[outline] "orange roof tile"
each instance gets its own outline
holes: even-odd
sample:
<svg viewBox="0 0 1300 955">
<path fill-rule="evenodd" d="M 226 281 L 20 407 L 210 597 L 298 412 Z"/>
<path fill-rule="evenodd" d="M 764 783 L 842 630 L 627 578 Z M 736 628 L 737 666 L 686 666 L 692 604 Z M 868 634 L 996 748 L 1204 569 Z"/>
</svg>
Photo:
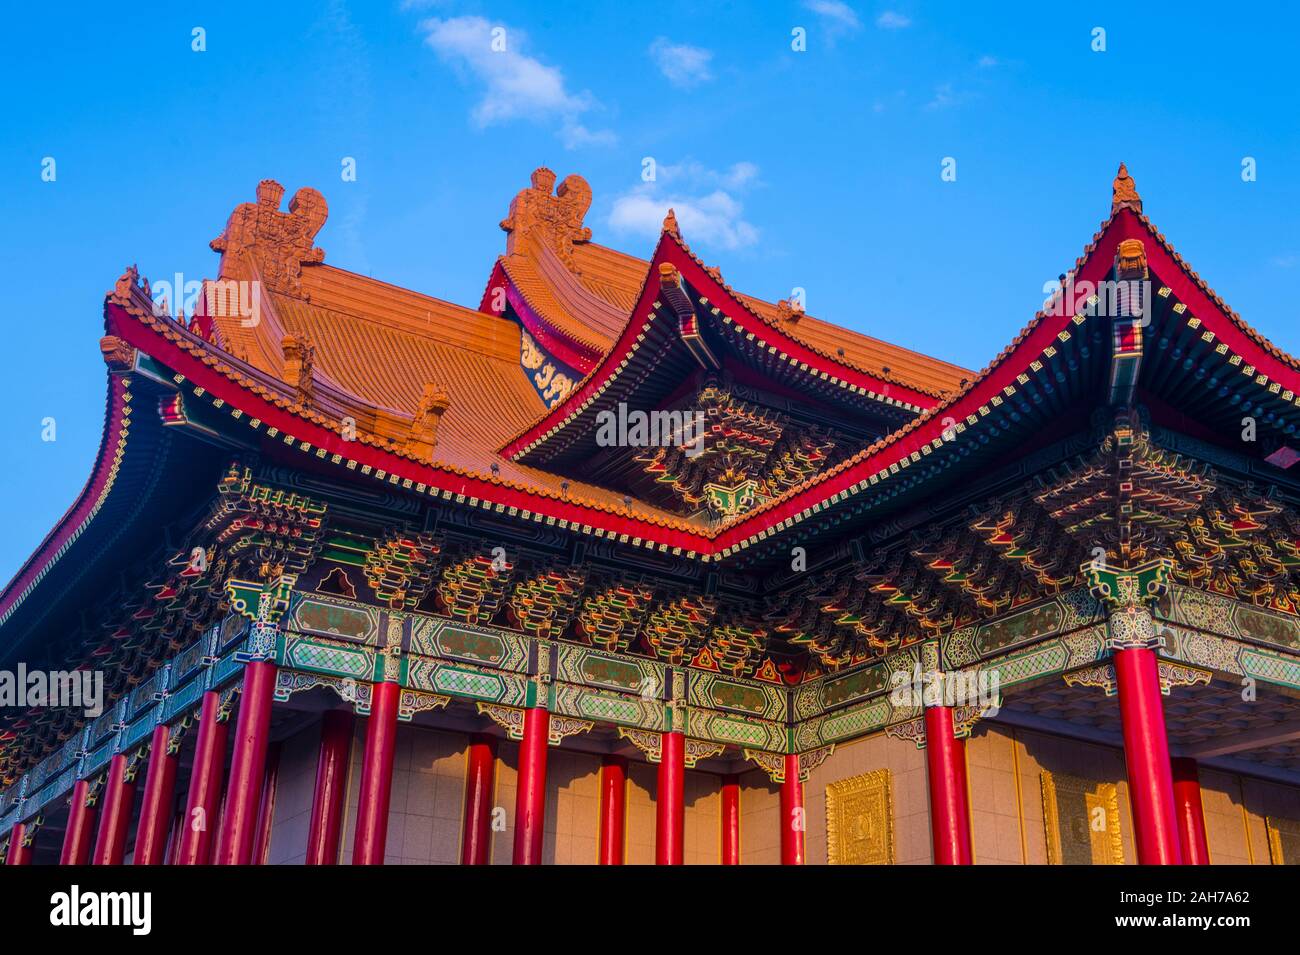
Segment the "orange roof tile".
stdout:
<svg viewBox="0 0 1300 955">
<path fill-rule="evenodd" d="M 240 205 L 213 247 L 223 253 L 218 279 L 255 281 L 261 320 L 251 325 L 237 316 L 212 318 L 215 341 L 233 357 L 275 380 L 274 393 L 296 376 L 286 365 L 286 340 L 311 344 L 310 381 L 322 386 L 326 396 L 309 414 L 335 422 L 352 409 L 368 442 L 401 452 L 403 431 L 416 413 L 426 385 L 445 391 L 450 404 L 440 417 L 431 465 L 486 479 L 494 463 L 498 480 L 618 511 L 630 510 L 657 523 L 694 527 L 696 523 L 638 501 L 625 506 L 622 494 L 570 480 L 502 458 L 497 451 L 513 437 L 546 415 L 547 409 L 520 363 L 521 331 L 516 322 L 323 264 L 325 253 L 311 244 L 326 215 L 325 199 L 312 190 L 299 190 L 287 213 L 278 210 L 283 189 L 268 180 L 258 187 L 258 202 Z M 577 175 L 564 180 L 567 195 L 549 195 L 554 177 L 535 176 L 533 188 L 520 192 L 503 227 L 511 235 L 500 267 L 538 317 L 566 337 L 601 356 L 623 331 L 647 279 L 650 262 L 589 241 L 590 232 L 581 226 L 590 190 Z M 958 390 L 967 370 L 805 316 L 789 323 L 778 306 L 750 296 L 736 295 L 755 315 L 811 348 L 844 363 L 938 396 Z M 254 377 L 234 367 L 231 373 L 246 386 Z"/>
</svg>

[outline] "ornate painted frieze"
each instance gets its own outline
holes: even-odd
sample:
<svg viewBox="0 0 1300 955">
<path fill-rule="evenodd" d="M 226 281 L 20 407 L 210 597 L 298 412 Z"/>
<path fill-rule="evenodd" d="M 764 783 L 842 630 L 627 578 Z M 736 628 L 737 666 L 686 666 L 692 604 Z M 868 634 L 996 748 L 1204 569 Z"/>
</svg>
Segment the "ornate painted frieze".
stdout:
<svg viewBox="0 0 1300 955">
<path fill-rule="evenodd" d="M 1076 588 L 1049 601 L 987 622 L 960 628 L 942 638 L 943 656 L 950 667 L 959 668 L 982 658 L 1003 653 L 1026 644 L 1034 643 L 1103 621 L 1105 617 L 1101 603 L 1085 588 Z"/>
<path fill-rule="evenodd" d="M 687 670 L 688 702 L 694 707 L 704 707 L 771 721 L 782 721 L 786 720 L 787 692 L 780 688 L 755 682 L 744 682 L 716 674 L 691 670 Z"/>
<path fill-rule="evenodd" d="M 1257 606 L 1217 594 L 1181 586 L 1173 586 L 1168 597 L 1155 604 L 1154 613 L 1159 619 L 1218 634 L 1267 645 L 1300 654 L 1300 618 Z"/>
<path fill-rule="evenodd" d="M 319 599 L 311 595 L 300 594 L 295 596 L 286 624 L 286 629 L 303 634 L 329 637 L 369 645 L 378 645 L 380 613 L 378 608 L 366 604 L 335 599 Z"/>
</svg>

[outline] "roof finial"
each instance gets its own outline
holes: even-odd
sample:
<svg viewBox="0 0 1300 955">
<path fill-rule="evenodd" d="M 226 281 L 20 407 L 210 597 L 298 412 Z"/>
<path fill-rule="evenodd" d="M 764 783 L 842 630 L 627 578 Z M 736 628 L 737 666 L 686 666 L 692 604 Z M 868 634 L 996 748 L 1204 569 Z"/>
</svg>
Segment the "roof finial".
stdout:
<svg viewBox="0 0 1300 955">
<path fill-rule="evenodd" d="M 430 382 L 425 384 L 419 401 L 414 412 L 405 444 L 405 450 L 417 456 L 425 464 L 432 464 L 432 452 L 437 443 L 439 425 L 442 416 L 451 405 L 450 397 L 445 389 L 434 383 Z"/>
<path fill-rule="evenodd" d="M 592 201 L 591 188 L 584 178 L 576 174 L 569 175 L 555 188 L 556 173 L 545 167 L 540 167 L 532 173 L 529 187 L 520 191 L 511 202 L 507 216 L 499 225 L 508 233 L 507 254 L 512 254 L 524 238 L 531 235 L 550 246 L 568 267 L 574 268 L 573 246 L 591 241 L 591 230 L 582 224 Z"/>
<path fill-rule="evenodd" d="M 1113 182 L 1112 216 L 1122 208 L 1129 208 L 1138 213 L 1142 213 L 1142 202 L 1137 192 L 1134 181 L 1127 171 L 1125 164 L 1121 162 L 1116 177 Z"/>
<path fill-rule="evenodd" d="M 670 207 L 663 221 L 662 230 L 680 239 L 681 237 L 679 226 L 676 218 L 674 209 Z"/>
</svg>

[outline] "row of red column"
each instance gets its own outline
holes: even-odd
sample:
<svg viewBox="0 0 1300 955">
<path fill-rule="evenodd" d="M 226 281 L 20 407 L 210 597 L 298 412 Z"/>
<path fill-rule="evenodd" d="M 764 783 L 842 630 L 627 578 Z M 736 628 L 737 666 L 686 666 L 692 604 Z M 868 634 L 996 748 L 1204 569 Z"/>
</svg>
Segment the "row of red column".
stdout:
<svg viewBox="0 0 1300 955">
<path fill-rule="evenodd" d="M 263 857 L 268 843 L 274 787 L 274 762 L 268 774 L 269 728 L 276 669 L 273 663 L 257 660 L 246 665 L 229 780 L 222 810 L 222 785 L 229 729 L 220 716 L 221 699 L 216 692 L 205 693 L 200 708 L 198 736 L 184 815 L 174 822 L 172 812 L 178 763 L 167 726 L 157 726 L 152 735 L 133 858 L 134 865 L 154 865 L 163 863 L 171 839 L 174 864 L 248 864 Z M 74 784 L 60 858 L 60 865 L 120 865 L 124 860 L 137 789 L 134 769 L 126 753 L 112 756 L 98 800 L 92 801 L 89 781 L 83 779 Z M 22 864 L 30 860 L 30 852 L 11 836 L 11 844 L 20 846 L 20 852 L 9 852 L 8 864 Z"/>
<path fill-rule="evenodd" d="M 218 718 L 220 698 L 210 691 L 203 697 L 194 766 L 180 831 L 174 834 L 176 864 L 245 864 L 263 858 L 269 834 L 272 781 L 268 781 L 268 739 L 275 666 L 256 661 L 247 667 L 223 812 L 221 796 L 228 724 Z M 1208 852 L 1195 762 L 1169 759 L 1156 657 L 1150 648 L 1126 648 L 1114 654 L 1138 858 L 1142 864 L 1207 864 Z M 971 864 L 972 848 L 964 741 L 955 735 L 952 708 L 932 705 L 924 713 L 934 857 L 937 864 Z M 383 681 L 374 686 L 363 755 L 353 864 L 384 863 L 400 687 Z M 90 804 L 88 782 L 76 783 L 60 861 L 64 864 L 120 865 L 124 856 L 136 787 L 125 755 L 113 756 L 98 806 Z M 336 864 L 352 725 L 351 713 L 328 712 L 323 722 L 306 860 L 308 864 Z M 513 861 L 524 866 L 542 862 L 549 713 L 535 706 L 525 712 L 518 774 Z M 166 727 L 157 727 L 152 740 L 134 859 L 136 864 L 161 864 L 168 843 L 176 767 Z M 656 863 L 677 866 L 684 860 L 685 739 L 680 732 L 663 733 L 656 805 Z M 478 734 L 472 740 L 468 757 L 462 863 L 486 864 L 489 853 L 495 740 Z M 608 757 L 600 769 L 600 863 L 622 864 L 627 764 L 620 757 Z M 804 863 L 804 807 L 798 755 L 788 755 L 780 795 L 782 863 Z M 726 865 L 739 863 L 739 783 L 733 775 L 722 779 L 721 861 Z M 22 864 L 31 858 L 22 823 L 11 832 L 7 864 Z"/>
<path fill-rule="evenodd" d="M 1169 757 L 1156 652 L 1147 648 L 1124 648 L 1113 655 L 1138 860 L 1140 864 L 1208 864 L 1209 857 L 1196 761 Z M 924 712 L 934 860 L 938 864 L 972 864 L 970 817 L 964 740 L 955 737 L 952 707 L 931 706 Z"/>
</svg>

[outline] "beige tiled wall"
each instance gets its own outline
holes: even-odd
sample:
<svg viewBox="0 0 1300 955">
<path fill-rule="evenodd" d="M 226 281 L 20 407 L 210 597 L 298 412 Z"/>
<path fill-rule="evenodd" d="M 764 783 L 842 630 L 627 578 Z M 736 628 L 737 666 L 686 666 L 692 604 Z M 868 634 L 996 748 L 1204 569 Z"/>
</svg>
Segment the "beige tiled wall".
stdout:
<svg viewBox="0 0 1300 955">
<path fill-rule="evenodd" d="M 395 745 L 393 779 L 385 857 L 385 864 L 452 864 L 459 860 L 467 736 L 399 724 Z M 360 719 L 356 726 L 347 793 L 341 862 L 351 862 L 366 720 Z"/>
<path fill-rule="evenodd" d="M 740 777 L 740 835 L 741 847 L 740 860 L 742 865 L 775 865 L 780 863 L 780 812 L 779 787 L 771 782 L 765 773 L 755 770 L 746 773 Z"/>
<path fill-rule="evenodd" d="M 1243 804 L 1241 779 L 1237 776 L 1202 768 L 1199 773 L 1202 792 L 1202 802 L 1207 834 L 1207 843 L 1212 864 L 1250 864 L 1254 862 L 1266 863 L 1268 859 L 1266 847 L 1261 843 L 1264 852 L 1258 857 L 1252 856 L 1253 848 L 1248 839 L 1248 811 Z"/>
<path fill-rule="evenodd" d="M 689 864 L 716 864 L 720 857 L 720 779 L 717 775 L 687 770 L 684 781 L 684 863 Z M 625 860 L 627 864 L 653 864 L 655 859 L 656 812 L 654 799 L 657 788 L 657 765 L 638 763 L 630 763 L 628 772 L 626 829 L 627 835 Z"/>
<path fill-rule="evenodd" d="M 1018 767 L 1024 826 L 1025 854 L 1029 864 L 1047 864 L 1047 854 L 1042 792 L 1042 771 L 1072 775 L 1117 784 L 1122 844 L 1126 862 L 1136 862 L 1131 814 L 1122 751 L 1109 747 L 1027 731 L 988 725 L 977 730 L 978 735 L 999 734 L 1011 737 Z"/>
<path fill-rule="evenodd" d="M 1270 816 L 1300 823 L 1300 790 L 1290 787 L 1249 777 L 1240 777 L 1240 795 L 1246 810 L 1248 835 L 1251 858 L 1254 864 L 1272 864 L 1269 852 L 1265 817 Z"/>
<path fill-rule="evenodd" d="M 1136 861 L 1123 755 L 1121 750 L 985 722 L 978 724 L 966 746 L 976 864 L 1046 863 L 1041 782 L 1042 771 L 1080 776 L 1117 784 L 1125 860 Z M 460 856 L 467 735 L 401 724 L 397 735 L 386 863 L 455 863 Z M 925 754 L 910 743 L 880 734 L 840 746 L 811 774 L 804 791 L 807 816 L 806 859 L 811 864 L 826 863 L 826 787 L 832 783 L 878 769 L 891 770 L 895 859 L 898 864 L 929 863 L 932 859 Z M 1300 789 L 1201 768 L 1202 793 L 1211 858 L 1213 863 L 1269 864 L 1265 816 L 1300 821 Z M 544 862 L 589 865 L 597 858 L 599 756 L 555 748 L 548 751 Z M 269 859 L 274 864 L 301 864 L 304 860 L 320 726 L 316 723 L 283 742 Z M 779 789 L 759 770 L 741 775 L 741 863 L 774 865 L 780 862 Z M 685 782 L 685 862 L 714 865 L 720 858 L 720 778 L 714 774 L 687 770 Z M 649 864 L 654 862 L 656 766 L 634 761 L 628 771 L 626 863 Z M 499 742 L 494 799 L 493 864 L 509 864 L 512 858 L 518 744 Z M 366 720 L 359 719 L 356 727 L 348 779 L 341 861 L 350 863 Z"/>
<path fill-rule="evenodd" d="M 1016 742 L 1010 731 L 990 724 L 978 725 L 966 745 L 974 861 L 978 864 L 1023 864 L 1027 853 L 1021 807 L 1023 789 L 1018 792 Z"/>
<path fill-rule="evenodd" d="M 314 788 L 321 726 L 316 723 L 283 741 L 277 778 L 277 786 L 268 859 L 269 864 L 301 864 L 305 863 L 310 813 Z"/>
<path fill-rule="evenodd" d="M 811 773 L 805 785 L 805 804 L 807 815 L 806 860 L 810 865 L 827 863 L 826 790 L 829 785 L 855 776 L 882 769 L 889 769 L 891 774 L 895 862 L 899 864 L 928 864 L 932 858 L 925 754 L 912 743 L 878 734 L 839 746 L 823 764 Z M 775 834 L 775 817 L 772 828 Z"/>
</svg>

